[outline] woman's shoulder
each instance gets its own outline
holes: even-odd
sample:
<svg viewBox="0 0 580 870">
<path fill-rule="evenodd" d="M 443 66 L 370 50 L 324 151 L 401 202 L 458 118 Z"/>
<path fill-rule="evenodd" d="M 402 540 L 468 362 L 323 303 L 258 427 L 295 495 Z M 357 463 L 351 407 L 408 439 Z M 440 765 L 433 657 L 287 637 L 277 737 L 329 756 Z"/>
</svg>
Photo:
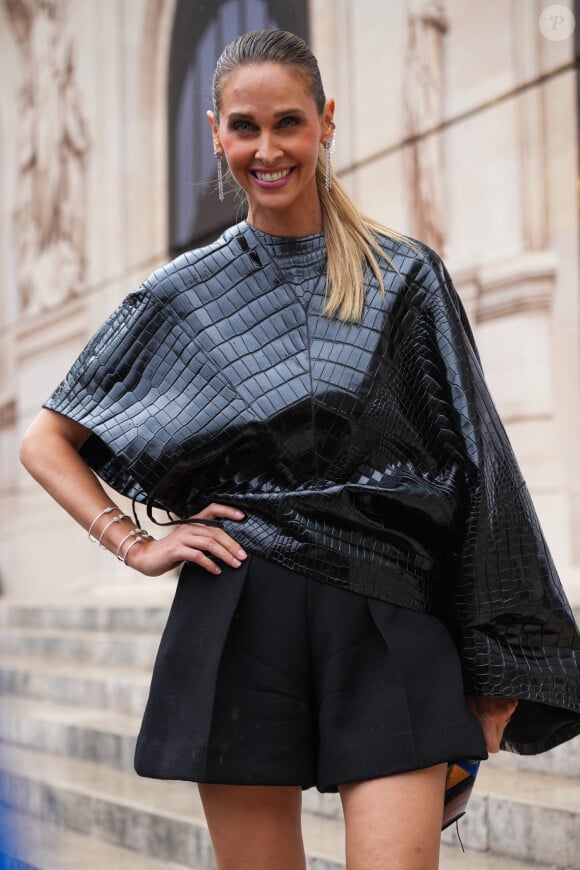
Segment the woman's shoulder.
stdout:
<svg viewBox="0 0 580 870">
<path fill-rule="evenodd" d="M 384 255 L 379 265 L 383 274 L 384 283 L 390 294 L 396 294 L 405 304 L 424 305 L 434 304 L 450 295 L 454 295 L 452 279 L 439 253 L 424 242 L 412 236 L 376 224 L 372 229 L 373 235 Z M 397 276 L 397 280 L 393 280 L 393 271 Z"/>
<path fill-rule="evenodd" d="M 214 277 L 218 277 L 238 261 L 241 251 L 237 249 L 236 244 L 241 235 L 241 223 L 228 228 L 216 239 L 207 245 L 184 252 L 166 264 L 153 271 L 142 285 L 142 289 L 162 301 L 169 301 Z"/>
<path fill-rule="evenodd" d="M 375 230 L 373 234 L 381 248 L 388 257 L 396 261 L 397 266 L 402 265 L 404 273 L 412 268 L 416 269 L 417 265 L 424 264 L 427 268 L 442 272 L 445 268 L 442 258 L 436 251 L 424 242 L 412 236 L 385 227 L 382 231 Z"/>
</svg>

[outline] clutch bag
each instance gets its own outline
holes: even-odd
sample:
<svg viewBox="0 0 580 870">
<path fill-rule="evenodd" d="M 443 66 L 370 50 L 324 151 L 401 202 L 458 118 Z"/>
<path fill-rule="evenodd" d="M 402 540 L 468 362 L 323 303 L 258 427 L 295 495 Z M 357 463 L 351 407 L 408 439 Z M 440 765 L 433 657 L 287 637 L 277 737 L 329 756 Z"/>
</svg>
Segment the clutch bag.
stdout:
<svg viewBox="0 0 580 870">
<path fill-rule="evenodd" d="M 445 791 L 444 809 L 442 826 L 443 830 L 458 820 L 465 814 L 479 768 L 480 760 L 463 759 L 449 764 L 447 773 Z"/>
</svg>

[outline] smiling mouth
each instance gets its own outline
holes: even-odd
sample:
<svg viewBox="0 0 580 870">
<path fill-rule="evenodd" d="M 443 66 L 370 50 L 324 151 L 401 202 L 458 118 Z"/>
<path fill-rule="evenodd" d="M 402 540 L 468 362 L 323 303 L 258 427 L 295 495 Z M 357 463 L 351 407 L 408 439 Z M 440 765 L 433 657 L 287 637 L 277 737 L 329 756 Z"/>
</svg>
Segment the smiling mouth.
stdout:
<svg viewBox="0 0 580 870">
<path fill-rule="evenodd" d="M 252 170 L 252 174 L 260 181 L 265 182 L 275 182 L 287 177 L 293 172 L 293 167 L 277 171 Z"/>
</svg>

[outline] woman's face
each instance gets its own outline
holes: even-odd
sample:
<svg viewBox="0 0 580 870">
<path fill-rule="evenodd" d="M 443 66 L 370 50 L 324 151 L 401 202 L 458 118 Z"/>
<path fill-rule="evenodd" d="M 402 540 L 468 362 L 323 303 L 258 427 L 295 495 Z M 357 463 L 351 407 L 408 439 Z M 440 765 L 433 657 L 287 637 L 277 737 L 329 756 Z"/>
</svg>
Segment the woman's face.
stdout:
<svg viewBox="0 0 580 870">
<path fill-rule="evenodd" d="M 226 78 L 222 87 L 220 115 L 217 124 L 212 112 L 208 112 L 216 151 L 226 157 L 231 173 L 246 193 L 249 206 L 248 221 L 257 228 L 273 234 L 298 236 L 320 231 L 322 227 L 322 216 L 315 178 L 319 144 L 332 137 L 334 100 L 328 100 L 320 117 L 314 99 L 303 80 L 294 70 L 277 63 L 262 63 L 240 67 Z"/>
</svg>

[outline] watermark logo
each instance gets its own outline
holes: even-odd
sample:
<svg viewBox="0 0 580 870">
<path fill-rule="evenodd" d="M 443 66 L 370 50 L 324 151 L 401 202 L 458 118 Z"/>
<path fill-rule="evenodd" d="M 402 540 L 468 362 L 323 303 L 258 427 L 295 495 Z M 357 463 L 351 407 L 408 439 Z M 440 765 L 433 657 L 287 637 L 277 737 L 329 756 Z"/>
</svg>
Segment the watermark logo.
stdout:
<svg viewBox="0 0 580 870">
<path fill-rule="evenodd" d="M 554 41 L 561 41 L 566 39 L 571 36 L 575 28 L 575 17 L 572 11 L 562 4 L 553 4 L 544 9 L 539 18 L 538 23 L 541 33 L 548 39 Z"/>
</svg>

